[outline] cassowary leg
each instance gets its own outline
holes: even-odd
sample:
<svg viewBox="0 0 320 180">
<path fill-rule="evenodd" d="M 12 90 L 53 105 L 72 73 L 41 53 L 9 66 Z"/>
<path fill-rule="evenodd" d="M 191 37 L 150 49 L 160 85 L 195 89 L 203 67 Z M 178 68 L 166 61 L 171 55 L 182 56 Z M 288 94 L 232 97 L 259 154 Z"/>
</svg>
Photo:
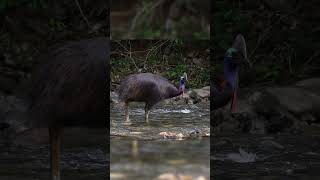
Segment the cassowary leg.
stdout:
<svg viewBox="0 0 320 180">
<path fill-rule="evenodd" d="M 56 127 L 50 127 L 49 130 L 51 149 L 51 180 L 60 180 L 60 163 L 59 165 L 60 160 L 60 156 L 61 148 L 60 150 L 61 144 L 61 140 L 62 128 Z"/>
<path fill-rule="evenodd" d="M 130 122 L 129 115 L 129 106 L 127 105 L 129 105 L 126 101 L 125 106 L 125 110 L 126 122 Z"/>
<path fill-rule="evenodd" d="M 146 105 L 145 108 L 145 119 L 146 123 L 149 123 L 149 115 L 150 109 L 148 105 Z"/>
</svg>

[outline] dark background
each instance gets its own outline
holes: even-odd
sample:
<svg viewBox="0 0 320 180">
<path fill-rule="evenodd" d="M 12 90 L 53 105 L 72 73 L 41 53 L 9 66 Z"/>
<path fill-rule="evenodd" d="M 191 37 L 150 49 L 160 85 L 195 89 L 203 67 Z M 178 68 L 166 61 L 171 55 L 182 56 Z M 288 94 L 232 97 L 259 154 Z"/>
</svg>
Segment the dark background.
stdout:
<svg viewBox="0 0 320 180">
<path fill-rule="evenodd" d="M 212 12 L 212 28 L 213 58 L 213 70 L 216 74 L 222 72 L 222 60 L 226 49 L 230 47 L 234 38 L 237 33 L 242 33 L 247 41 L 247 47 L 248 57 L 254 67 L 250 70 L 245 70 L 241 75 L 242 82 L 240 86 L 249 86 L 271 84 L 288 84 L 298 80 L 320 75 L 320 55 L 319 50 L 320 44 L 319 27 L 320 15 L 319 10 L 320 2 L 315 0 L 308 1 L 294 0 L 286 0 L 282 1 L 274 0 L 261 0 L 257 1 L 249 0 L 229 0 L 225 1 L 221 0 L 216 0 L 213 5 L 214 9 Z"/>
<path fill-rule="evenodd" d="M 109 0 L 67 0 L 63 1 L 47 0 L 0 0 L 0 20 L 1 24 L 0 31 L 0 91 L 8 94 L 12 94 L 14 90 L 24 79 L 29 77 L 31 70 L 37 62 L 37 58 L 39 54 L 45 52 L 48 47 L 57 44 L 62 43 L 68 40 L 77 40 L 100 36 L 105 36 L 109 37 Z"/>
</svg>

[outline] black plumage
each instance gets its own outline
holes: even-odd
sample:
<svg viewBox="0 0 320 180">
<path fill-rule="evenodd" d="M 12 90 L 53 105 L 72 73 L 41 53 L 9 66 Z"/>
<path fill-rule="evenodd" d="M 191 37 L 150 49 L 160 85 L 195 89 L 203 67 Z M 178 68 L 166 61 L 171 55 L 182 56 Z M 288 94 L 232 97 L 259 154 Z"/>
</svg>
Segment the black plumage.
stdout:
<svg viewBox="0 0 320 180">
<path fill-rule="evenodd" d="M 108 94 L 107 90 L 109 51 L 109 38 L 97 38 L 65 43 L 64 45 L 58 45 L 50 49 L 45 53 L 40 56 L 41 62 L 32 74 L 30 86 L 27 91 L 28 113 L 28 117 L 33 127 L 48 127 L 49 129 L 51 148 L 51 180 L 60 180 L 60 165 L 59 167 L 61 136 L 64 126 L 84 126 L 101 127 L 101 125 L 107 126 L 107 121 L 108 111 L 107 113 Z"/>
<path fill-rule="evenodd" d="M 96 39 L 83 40 L 76 42 L 71 42 L 67 43 L 62 46 L 49 49 L 47 53 L 40 55 L 41 62 L 32 74 L 30 87 L 28 91 L 29 113 L 32 125 L 36 127 L 72 125 L 83 126 L 94 126 L 97 124 L 106 124 L 107 94 L 107 67 L 109 55 L 109 40 L 106 38 L 94 38 Z"/>
<path fill-rule="evenodd" d="M 145 102 L 145 119 L 148 123 L 148 115 L 150 110 L 154 105 L 162 100 L 178 96 L 182 94 L 184 89 L 178 88 L 172 84 L 170 81 L 163 77 L 155 74 L 149 73 L 142 73 L 138 74 L 134 74 L 127 76 L 123 81 L 122 80 L 118 89 L 119 99 L 120 102 L 125 103 L 126 113 L 126 121 L 129 121 L 128 104 L 130 102 Z M 183 82 L 184 84 L 184 79 Z"/>
</svg>

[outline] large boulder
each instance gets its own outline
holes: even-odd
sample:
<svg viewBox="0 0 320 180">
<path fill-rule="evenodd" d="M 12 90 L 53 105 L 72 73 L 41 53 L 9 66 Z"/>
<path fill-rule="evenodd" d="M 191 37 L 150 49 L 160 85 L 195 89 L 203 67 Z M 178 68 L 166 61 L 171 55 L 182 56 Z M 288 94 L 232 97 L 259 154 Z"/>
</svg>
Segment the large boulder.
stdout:
<svg viewBox="0 0 320 180">
<path fill-rule="evenodd" d="M 232 114 L 228 111 L 228 106 L 211 114 L 214 121 L 214 130 L 223 131 L 223 130 L 232 132 L 239 131 L 243 131 L 258 134 L 282 132 L 283 131 L 289 131 L 298 132 L 306 130 L 311 126 L 316 125 L 320 123 L 320 79 L 309 79 L 307 80 L 301 81 L 294 85 L 282 87 L 269 87 L 256 89 L 252 89 L 239 99 L 239 109 L 238 113 Z"/>
<path fill-rule="evenodd" d="M 23 132 L 28 129 L 29 129 L 27 120 L 26 115 L 26 109 L 27 107 L 24 101 L 14 96 L 12 96 L 0 95 L 0 139 L 4 141 L 11 141 L 17 135 Z"/>
<path fill-rule="evenodd" d="M 292 86 L 286 87 L 271 87 L 261 91 L 254 92 L 253 95 L 248 98 L 249 102 L 248 103 L 254 107 L 255 111 L 263 113 L 270 113 L 275 112 L 280 110 L 284 110 L 297 115 L 305 113 L 315 112 L 320 110 L 320 96 L 310 91 L 300 88 Z"/>
<path fill-rule="evenodd" d="M 204 87 L 200 89 L 193 89 L 190 93 L 190 97 L 193 99 L 198 99 L 196 100 L 203 99 L 209 99 L 210 95 L 210 86 L 205 86 L 207 87 Z"/>
<path fill-rule="evenodd" d="M 320 95 L 320 78 L 310 78 L 312 79 L 308 79 L 297 82 L 296 85 L 297 87 L 305 89 L 314 93 Z"/>
</svg>

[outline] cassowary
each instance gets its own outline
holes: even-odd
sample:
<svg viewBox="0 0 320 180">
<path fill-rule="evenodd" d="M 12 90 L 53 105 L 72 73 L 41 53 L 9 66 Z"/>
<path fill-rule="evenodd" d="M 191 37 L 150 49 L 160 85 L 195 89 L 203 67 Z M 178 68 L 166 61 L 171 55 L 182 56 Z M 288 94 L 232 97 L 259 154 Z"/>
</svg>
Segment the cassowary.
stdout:
<svg viewBox="0 0 320 180">
<path fill-rule="evenodd" d="M 249 64 L 249 61 L 247 60 L 246 43 L 244 37 L 240 34 L 238 34 L 235 39 L 231 48 L 228 49 L 225 55 L 224 60 L 224 73 L 223 77 L 217 78 L 212 84 L 211 92 L 212 96 L 211 101 L 211 109 L 214 110 L 224 106 L 231 100 L 231 112 L 237 112 L 237 101 L 238 79 L 238 74 L 239 68 L 241 64 Z"/>
<path fill-rule="evenodd" d="M 145 102 L 145 120 L 148 124 L 149 121 L 148 118 L 150 110 L 154 105 L 162 100 L 178 96 L 184 94 L 185 88 L 186 72 L 180 79 L 180 83 L 179 88 L 176 88 L 170 81 L 163 77 L 155 74 L 149 73 L 142 73 L 138 74 L 134 74 L 127 76 L 123 81 L 122 80 L 118 89 L 119 99 L 120 102 L 125 104 L 125 110 L 126 122 L 130 122 L 128 108 L 129 102 Z"/>
<path fill-rule="evenodd" d="M 60 153 L 60 140 L 62 132 L 64 126 L 83 126 L 100 127 L 108 124 L 106 119 L 108 114 L 107 109 L 107 82 L 109 51 L 109 38 L 95 38 L 93 39 L 83 40 L 76 42 L 70 42 L 63 45 L 52 48 L 40 56 L 41 62 L 33 73 L 30 82 L 30 86 L 27 94 L 29 106 L 28 107 L 28 117 L 33 127 L 48 127 L 49 131 L 51 147 L 51 174 L 52 180 L 60 180 L 60 169 L 59 165 Z"/>
</svg>

